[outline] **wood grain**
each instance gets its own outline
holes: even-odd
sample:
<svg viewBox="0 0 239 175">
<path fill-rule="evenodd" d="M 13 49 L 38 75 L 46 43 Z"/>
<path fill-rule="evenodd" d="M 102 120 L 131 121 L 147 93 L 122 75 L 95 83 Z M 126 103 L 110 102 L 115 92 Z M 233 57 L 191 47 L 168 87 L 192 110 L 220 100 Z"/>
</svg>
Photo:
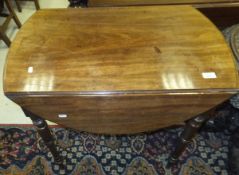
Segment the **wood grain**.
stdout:
<svg viewBox="0 0 239 175">
<path fill-rule="evenodd" d="M 30 18 L 18 34 L 9 52 L 6 68 L 4 87 L 5 92 L 61 92 L 110 91 L 159 90 L 198 89 L 215 89 L 236 88 L 238 79 L 231 53 L 222 36 L 214 26 L 201 14 L 190 6 L 179 7 L 175 6 L 166 7 L 109 8 L 91 9 L 51 10 L 43 10 L 36 13 Z M 202 77 L 202 72 L 216 72 L 217 79 L 206 79 Z M 29 68 L 33 71 L 29 74 Z"/>
<path fill-rule="evenodd" d="M 29 111 L 46 119 L 75 129 L 98 133 L 117 134 L 135 133 L 152 130 L 180 123 L 196 115 L 204 112 L 228 99 L 237 92 L 238 84 L 238 77 L 232 55 L 221 34 L 212 23 L 196 10 L 189 6 L 166 6 L 158 7 L 153 7 L 101 8 L 40 10 L 30 18 L 18 33 L 10 49 L 5 67 L 4 82 L 4 92 L 12 100 Z M 207 79 L 201 75 L 206 72 L 214 72 L 216 77 L 212 79 Z M 66 114 L 68 118 L 58 118 L 59 114 Z"/>
<path fill-rule="evenodd" d="M 163 94 L 147 94 L 123 95 L 125 94 L 117 95 L 99 95 L 89 96 L 85 95 L 77 96 L 72 95 L 40 96 L 20 96 L 12 98 L 16 103 L 46 119 L 70 128 L 96 133 L 111 134 L 130 134 L 148 131 L 152 131 L 161 128 L 180 124 L 195 115 L 205 112 L 217 104 L 222 102 L 231 97 L 233 93 L 232 94 L 228 93 L 206 93 L 202 95 L 195 93 L 166 94 L 162 93 Z M 59 118 L 58 115 L 59 115 L 66 114 L 68 118 Z"/>
<path fill-rule="evenodd" d="M 200 7 L 211 6 L 223 4 L 230 4 L 232 5 L 239 2 L 238 0 L 88 0 L 88 6 L 91 7 L 110 6 L 126 6 L 145 5 L 181 5 L 185 4 L 190 5 L 200 5 Z"/>
</svg>

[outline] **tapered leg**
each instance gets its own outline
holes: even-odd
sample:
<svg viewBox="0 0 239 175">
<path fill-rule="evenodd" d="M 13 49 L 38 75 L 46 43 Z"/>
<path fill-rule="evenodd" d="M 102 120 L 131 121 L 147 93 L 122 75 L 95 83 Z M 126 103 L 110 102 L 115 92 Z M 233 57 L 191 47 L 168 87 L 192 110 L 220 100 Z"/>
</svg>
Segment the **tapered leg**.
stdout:
<svg viewBox="0 0 239 175">
<path fill-rule="evenodd" d="M 34 0 L 35 5 L 36 9 L 36 10 L 40 10 L 40 9 L 39 1 L 38 0 Z"/>
<path fill-rule="evenodd" d="M 56 146 L 54 142 L 54 139 L 50 131 L 46 122 L 46 121 L 27 110 L 23 108 L 23 110 L 26 116 L 30 117 L 35 127 L 36 127 L 39 134 L 44 142 L 45 143 L 52 154 L 56 163 L 62 165 L 63 165 L 63 161 L 62 158 L 57 150 Z"/>
<path fill-rule="evenodd" d="M 18 27 L 19 28 L 21 28 L 22 25 L 14 11 L 14 10 L 10 1 L 11 0 L 5 0 L 6 5 L 9 11 L 12 15 L 14 20 Z"/>
<path fill-rule="evenodd" d="M 19 12 L 22 12 L 22 10 L 19 0 L 15 0 L 17 8 Z"/>
<path fill-rule="evenodd" d="M 11 44 L 11 42 L 10 40 L 5 33 L 0 30 L 0 39 L 2 39 L 9 48 Z"/>
</svg>

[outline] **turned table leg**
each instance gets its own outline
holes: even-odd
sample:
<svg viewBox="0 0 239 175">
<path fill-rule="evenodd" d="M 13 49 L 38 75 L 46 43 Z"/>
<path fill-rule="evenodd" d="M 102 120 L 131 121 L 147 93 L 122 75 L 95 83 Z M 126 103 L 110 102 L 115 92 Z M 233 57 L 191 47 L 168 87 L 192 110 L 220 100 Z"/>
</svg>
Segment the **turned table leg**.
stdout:
<svg viewBox="0 0 239 175">
<path fill-rule="evenodd" d="M 181 155 L 185 150 L 187 146 L 198 132 L 199 130 L 202 126 L 205 123 L 211 118 L 212 118 L 215 116 L 218 109 L 222 109 L 225 105 L 228 102 L 225 102 L 208 111 L 195 117 L 187 122 L 181 134 L 175 149 L 171 155 L 170 156 L 168 161 L 167 168 L 168 168 L 176 162 Z"/>
<path fill-rule="evenodd" d="M 182 132 L 176 147 L 174 151 L 169 158 L 169 161 L 167 167 L 169 167 L 176 162 L 181 154 L 183 153 L 187 146 L 195 135 L 196 135 L 198 131 L 201 127 L 203 123 L 207 120 L 208 120 L 208 116 L 200 115 L 196 117 L 187 122 L 186 126 L 185 126 L 183 131 Z"/>
<path fill-rule="evenodd" d="M 39 134 L 44 142 L 45 143 L 52 154 L 56 163 L 62 165 L 63 165 L 63 161 L 62 158 L 57 150 L 56 146 L 54 142 L 54 138 L 53 137 L 45 120 L 27 110 L 23 108 L 25 115 L 31 119 L 35 127 L 36 127 Z"/>
</svg>

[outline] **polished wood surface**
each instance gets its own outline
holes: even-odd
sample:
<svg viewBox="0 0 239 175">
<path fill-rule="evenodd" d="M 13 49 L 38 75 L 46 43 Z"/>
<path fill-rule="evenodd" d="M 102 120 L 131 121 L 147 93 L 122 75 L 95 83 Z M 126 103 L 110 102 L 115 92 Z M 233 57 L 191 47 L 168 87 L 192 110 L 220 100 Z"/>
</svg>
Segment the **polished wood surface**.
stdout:
<svg viewBox="0 0 239 175">
<path fill-rule="evenodd" d="M 237 92 L 238 82 L 238 77 L 231 53 L 221 34 L 212 23 L 196 10 L 189 6 L 156 6 L 154 7 L 102 8 L 39 10 L 29 19 L 17 35 L 9 52 L 5 68 L 4 81 L 4 90 L 6 95 L 22 107 L 44 118 L 72 128 L 99 133 L 121 134 L 147 131 L 179 123 L 207 110 L 224 101 Z M 205 73 L 216 77 L 204 77 Z M 67 116 L 67 118 L 59 118 L 59 116 Z"/>
<path fill-rule="evenodd" d="M 200 7 L 204 7 L 209 6 L 207 7 L 213 6 L 217 6 L 226 5 L 230 4 L 231 6 L 236 5 L 238 5 L 239 0 L 88 0 L 88 6 L 91 7 L 110 6 L 121 6 L 146 5 L 177 5 L 175 4 L 181 5 L 185 4 L 189 5 L 195 5 Z"/>
<path fill-rule="evenodd" d="M 209 20 L 204 17 L 196 10 L 188 6 L 180 7 L 151 7 L 88 9 L 54 10 L 43 10 L 36 13 L 26 23 L 23 28 L 18 34 L 9 52 L 6 68 L 6 74 L 4 87 L 6 92 L 10 93 L 19 92 L 27 93 L 44 92 L 78 92 L 92 91 L 97 92 L 108 91 L 129 91 L 195 89 L 232 89 L 237 87 L 237 76 L 234 63 L 229 50 L 222 36 Z M 217 79 L 205 79 L 201 74 L 205 72 L 213 72 L 217 75 Z"/>
<path fill-rule="evenodd" d="M 208 110 L 217 104 L 226 100 L 232 96 L 232 93 L 206 93 L 202 94 L 194 93 L 165 93 L 143 94 L 94 95 L 58 95 L 52 96 L 42 95 L 9 97 L 15 102 L 25 108 L 49 120 L 67 127 L 95 133 L 120 134 L 125 134 L 136 133 L 146 131 L 151 131 L 172 125 L 177 125 L 181 124 L 192 117 Z M 66 114 L 68 118 L 60 118 L 57 116 Z"/>
</svg>

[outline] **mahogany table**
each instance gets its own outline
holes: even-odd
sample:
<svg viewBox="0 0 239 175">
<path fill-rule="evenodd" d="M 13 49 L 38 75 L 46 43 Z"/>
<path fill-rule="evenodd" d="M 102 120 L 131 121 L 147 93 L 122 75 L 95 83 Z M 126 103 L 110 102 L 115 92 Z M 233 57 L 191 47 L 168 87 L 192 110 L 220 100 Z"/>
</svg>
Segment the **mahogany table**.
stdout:
<svg viewBox="0 0 239 175">
<path fill-rule="evenodd" d="M 46 119 L 70 128 L 96 133 L 111 134 L 130 134 L 148 131 L 177 124 L 188 120 L 180 141 L 171 157 L 171 161 L 177 159 L 185 148 L 187 143 L 194 135 L 205 121 L 209 119 L 214 108 L 229 98 L 238 91 L 238 76 L 231 53 L 223 37 L 213 24 L 199 12 L 190 6 L 168 6 L 152 7 L 141 7 L 104 8 L 40 10 L 29 19 L 18 33 L 9 51 L 4 73 L 4 91 L 7 97 L 22 107 L 26 115 L 32 119 L 40 134 L 52 153 L 57 162 L 61 161 L 54 144 L 53 139 L 45 121 Z"/>
</svg>

